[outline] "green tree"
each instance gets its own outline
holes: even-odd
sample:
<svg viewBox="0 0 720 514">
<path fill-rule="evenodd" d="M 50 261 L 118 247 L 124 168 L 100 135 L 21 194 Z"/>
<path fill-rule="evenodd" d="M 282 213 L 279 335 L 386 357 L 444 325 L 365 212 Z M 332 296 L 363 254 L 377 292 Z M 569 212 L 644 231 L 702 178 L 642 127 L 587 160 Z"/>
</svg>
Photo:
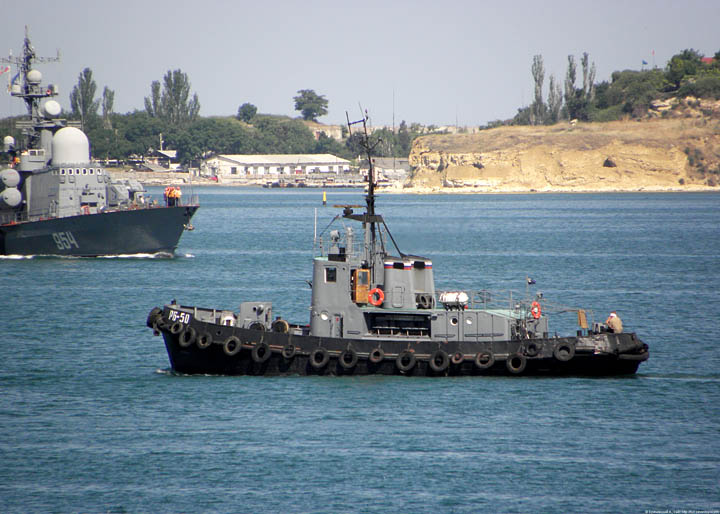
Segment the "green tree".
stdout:
<svg viewBox="0 0 720 514">
<path fill-rule="evenodd" d="M 576 77 L 576 65 L 574 55 L 568 55 L 568 68 L 565 81 L 565 105 L 568 119 L 577 119 L 585 121 L 589 119 L 588 109 L 589 107 L 589 101 L 587 93 L 584 89 L 579 89 L 575 87 Z M 583 67 L 584 77 L 587 72 L 587 54 L 583 55 Z M 584 87 L 587 87 L 587 81 Z"/>
<path fill-rule="evenodd" d="M 697 51 L 693 49 L 687 49 L 673 56 L 670 60 L 666 68 L 665 77 L 669 83 L 673 84 L 676 89 L 680 87 L 681 83 L 685 77 L 695 75 L 701 64 L 702 55 Z"/>
<path fill-rule="evenodd" d="M 568 55 L 568 66 L 565 79 L 564 86 L 564 93 L 566 105 L 569 111 L 569 103 L 574 100 L 575 96 L 576 67 L 574 55 Z M 571 120 L 574 117 L 568 112 L 568 116 Z"/>
<path fill-rule="evenodd" d="M 584 51 L 581 61 L 583 72 L 583 96 L 588 102 L 592 100 L 594 96 L 594 83 L 596 71 L 595 63 L 593 62 L 591 66 L 589 66 L 589 54 Z"/>
<path fill-rule="evenodd" d="M 237 118 L 247 123 L 249 123 L 255 116 L 257 112 L 257 107 L 250 103 L 243 103 L 238 109 Z"/>
<path fill-rule="evenodd" d="M 151 84 L 151 96 L 144 99 L 145 107 L 147 114 L 153 117 L 158 118 L 162 116 L 161 93 L 161 85 L 159 81 L 153 81 Z"/>
<path fill-rule="evenodd" d="M 353 132 L 345 141 L 345 145 L 349 154 L 354 157 L 358 157 L 363 158 L 365 150 L 363 145 L 363 141 L 364 137 L 360 132 Z M 372 142 L 372 134 L 370 138 Z"/>
<path fill-rule="evenodd" d="M 397 135 L 397 143 L 396 147 L 399 155 L 405 157 L 409 156 L 413 139 L 413 138 L 404 119 L 400 124 Z"/>
<path fill-rule="evenodd" d="M 349 154 L 346 147 L 338 141 L 322 133 L 321 133 L 314 148 L 313 147 L 312 153 L 323 154 L 330 154 L 346 158 L 352 158 L 353 156 Z"/>
<path fill-rule="evenodd" d="M 531 107 L 524 107 L 518 108 L 518 112 L 512 119 L 511 125 L 528 125 L 532 124 L 532 112 Z"/>
<path fill-rule="evenodd" d="M 546 106 L 545 105 L 542 98 L 542 91 L 545 74 L 544 69 L 543 60 L 541 55 L 535 55 L 533 58 L 533 62 L 531 70 L 535 85 L 534 92 L 534 100 L 531 106 L 531 124 L 536 125 L 542 123 L 545 117 Z"/>
<path fill-rule="evenodd" d="M 103 90 L 102 105 L 103 128 L 108 129 L 112 129 L 112 123 L 110 117 L 113 111 L 114 97 L 115 93 L 112 89 L 111 91 L 106 85 Z"/>
<path fill-rule="evenodd" d="M 692 96 L 700 98 L 709 98 L 720 99 L 720 74 L 708 74 L 698 77 L 696 80 L 683 84 L 678 91 L 678 96 L 683 97 Z"/>
<path fill-rule="evenodd" d="M 555 81 L 555 77 L 551 74 L 549 81 L 549 87 L 547 107 L 547 117 L 546 119 L 547 123 L 552 124 L 556 123 L 559 119 L 563 101 L 562 92 L 560 84 Z"/>
<path fill-rule="evenodd" d="M 162 93 L 160 93 L 160 82 L 154 81 L 151 85 L 151 96 L 145 98 L 145 107 L 148 114 L 153 117 L 159 118 L 172 125 L 186 126 L 198 117 L 200 105 L 196 92 L 190 99 L 190 92 L 191 86 L 187 74 L 178 69 L 168 71 L 163 78 Z"/>
<path fill-rule="evenodd" d="M 326 115 L 328 112 L 327 108 L 328 104 L 328 100 L 322 95 L 318 95 L 314 90 L 305 89 L 298 91 L 298 95 L 293 98 L 295 102 L 295 110 L 300 111 L 304 120 L 309 121 L 309 120 L 316 121 L 318 117 Z"/>
<path fill-rule="evenodd" d="M 257 116 L 253 124 L 260 133 L 258 136 L 258 146 L 259 153 L 310 153 L 315 146 L 316 141 L 312 133 L 301 120 L 293 119 L 285 119 L 269 116 Z"/>
<path fill-rule="evenodd" d="M 73 89 L 70 95 L 70 99 L 73 118 L 79 119 L 83 130 L 86 130 L 86 126 L 97 116 L 97 111 L 99 107 L 99 101 L 95 97 L 97 86 L 92 76 L 92 72 L 90 68 L 85 68 L 79 75 L 77 84 Z"/>
</svg>

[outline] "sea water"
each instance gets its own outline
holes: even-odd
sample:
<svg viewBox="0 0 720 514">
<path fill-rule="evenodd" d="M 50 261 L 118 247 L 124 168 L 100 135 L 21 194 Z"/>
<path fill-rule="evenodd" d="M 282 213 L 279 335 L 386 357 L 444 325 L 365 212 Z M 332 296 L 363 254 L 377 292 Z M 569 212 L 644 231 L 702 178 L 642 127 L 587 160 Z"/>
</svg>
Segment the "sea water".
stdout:
<svg viewBox="0 0 720 514">
<path fill-rule="evenodd" d="M 314 229 L 320 234 L 339 211 L 332 204 L 363 204 L 361 190 L 328 190 L 328 207 L 322 207 L 322 191 L 211 187 L 198 190 L 201 206 L 173 259 L 139 257 L 82 259 L 40 258 L 0 260 L 0 350 L 0 512 L 579 512 L 720 511 L 720 194 L 381 195 L 376 202 L 401 250 L 432 259 L 437 289 L 511 289 L 583 309 L 598 322 L 616 309 L 626 326 L 650 346 L 650 357 L 635 376 L 619 378 L 565 378 L 247 377 L 181 376 L 171 373 L 164 345 L 144 324 L 149 310 L 175 299 L 181 304 L 233 309 L 246 300 L 272 301 L 274 313 L 294 322 L 308 322 Z M 573 314 L 550 327 L 552 331 L 575 333 Z"/>
</svg>

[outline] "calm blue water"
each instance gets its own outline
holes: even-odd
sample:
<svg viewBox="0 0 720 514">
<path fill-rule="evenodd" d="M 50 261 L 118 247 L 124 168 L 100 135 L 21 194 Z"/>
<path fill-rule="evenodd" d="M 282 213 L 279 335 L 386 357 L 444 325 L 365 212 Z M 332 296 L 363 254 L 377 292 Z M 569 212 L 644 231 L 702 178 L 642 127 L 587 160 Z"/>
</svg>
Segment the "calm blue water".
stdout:
<svg viewBox="0 0 720 514">
<path fill-rule="evenodd" d="M 616 379 L 464 378 L 436 379 L 381 377 L 336 378 L 188 377 L 170 375 L 164 345 L 143 325 L 149 309 L 175 298 L 186 304 L 234 309 L 242 300 L 272 300 L 276 313 L 297 322 L 308 320 L 314 207 L 318 207 L 318 227 L 323 228 L 337 210 L 322 207 L 320 190 L 273 191 L 259 189 L 199 188 L 202 207 L 194 219 L 195 231 L 184 234 L 176 259 L 0 259 L 2 331 L 0 337 L 0 512 L 640 512 L 667 509 L 720 509 L 720 220 L 720 194 L 679 194 L 382 196 L 377 203 L 402 249 L 432 258 L 438 288 L 524 289 L 525 276 L 533 277 L 546 298 L 594 309 L 598 319 L 614 309 L 651 346 L 651 357 L 636 377 Z M 361 191 L 328 191 L 328 204 L 362 203 Z"/>
</svg>

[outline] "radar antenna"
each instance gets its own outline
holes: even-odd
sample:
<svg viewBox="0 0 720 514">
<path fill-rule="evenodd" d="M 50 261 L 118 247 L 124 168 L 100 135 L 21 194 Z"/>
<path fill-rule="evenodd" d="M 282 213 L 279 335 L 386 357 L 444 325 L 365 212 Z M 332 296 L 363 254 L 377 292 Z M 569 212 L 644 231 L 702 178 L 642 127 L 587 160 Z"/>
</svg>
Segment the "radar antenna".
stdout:
<svg viewBox="0 0 720 514">
<path fill-rule="evenodd" d="M 17 68 L 17 72 L 11 80 L 10 87 L 10 95 L 24 99 L 30 120 L 17 122 L 17 127 L 22 129 L 28 140 L 28 147 L 33 147 L 38 141 L 38 129 L 57 126 L 57 122 L 43 122 L 40 110 L 40 99 L 58 96 L 58 89 L 53 85 L 43 86 L 32 78 L 31 74 L 33 63 L 37 62 L 41 63 L 56 62 L 60 60 L 60 53 L 58 49 L 56 57 L 40 57 L 36 55 L 35 50 L 30 41 L 28 27 L 25 25 L 25 35 L 22 56 L 14 57 L 11 51 L 9 57 L 0 57 L 0 63 L 9 64 Z"/>
</svg>

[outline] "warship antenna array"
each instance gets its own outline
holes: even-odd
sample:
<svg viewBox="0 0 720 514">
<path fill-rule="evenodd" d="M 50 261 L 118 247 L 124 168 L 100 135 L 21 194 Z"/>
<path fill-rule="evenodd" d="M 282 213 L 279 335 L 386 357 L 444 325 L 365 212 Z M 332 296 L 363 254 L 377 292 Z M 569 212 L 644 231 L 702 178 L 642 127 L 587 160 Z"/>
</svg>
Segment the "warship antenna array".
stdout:
<svg viewBox="0 0 720 514">
<path fill-rule="evenodd" d="M 30 41 L 28 25 L 25 25 L 25 35 L 22 55 L 17 57 L 13 56 L 11 50 L 8 58 L 0 57 L 0 63 L 7 64 L 17 67 L 17 72 L 15 80 L 21 81 L 21 90 L 13 90 L 14 80 L 11 86 L 11 95 L 23 97 L 28 105 L 29 109 L 37 95 L 30 91 L 30 84 L 28 74 L 32 69 L 33 62 L 43 63 L 56 62 L 60 62 L 60 51 L 58 48 L 56 57 L 41 57 L 36 55 L 35 50 Z M 57 92 L 48 90 L 44 96 L 56 96 Z"/>
<path fill-rule="evenodd" d="M 38 142 L 39 134 L 38 129 L 41 123 L 42 114 L 40 108 L 41 99 L 54 97 L 58 95 L 58 88 L 50 83 L 47 87 L 42 87 L 41 82 L 42 76 L 39 71 L 32 69 L 33 63 L 38 62 L 60 62 L 60 53 L 58 49 L 56 57 L 40 57 L 36 55 L 35 50 L 30 41 L 28 27 L 25 25 L 25 35 L 22 56 L 13 56 L 11 51 L 9 57 L 0 57 L 0 63 L 16 67 L 17 71 L 10 80 L 9 88 L 11 96 L 22 98 L 25 103 L 30 120 L 17 122 L 16 127 L 21 129 L 26 138 L 26 143 L 29 148 Z M 51 107 L 49 102 L 46 106 L 51 108 L 46 112 L 53 118 L 62 112 L 58 103 L 54 102 Z M 49 120 L 43 123 L 44 127 L 57 126 L 55 122 Z"/>
</svg>

